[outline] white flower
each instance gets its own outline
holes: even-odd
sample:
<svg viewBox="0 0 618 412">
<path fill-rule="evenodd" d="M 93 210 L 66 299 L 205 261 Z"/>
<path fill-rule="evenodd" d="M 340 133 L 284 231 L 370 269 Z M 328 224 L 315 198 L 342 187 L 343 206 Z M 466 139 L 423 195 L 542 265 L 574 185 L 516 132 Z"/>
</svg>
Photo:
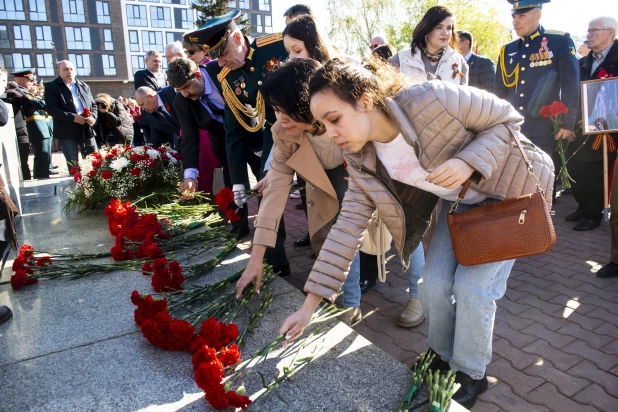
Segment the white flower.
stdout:
<svg viewBox="0 0 618 412">
<path fill-rule="evenodd" d="M 157 159 L 160 157 L 160 153 L 156 150 L 152 149 L 149 149 L 147 152 L 147 153 L 151 159 Z"/>
<path fill-rule="evenodd" d="M 138 146 L 133 148 L 133 152 L 137 154 L 142 155 L 144 154 L 144 150 L 143 146 Z"/>
<path fill-rule="evenodd" d="M 114 170 L 118 172 L 120 171 L 129 164 L 129 160 L 125 157 L 123 156 L 119 156 L 119 157 L 111 162 L 110 167 Z"/>
<path fill-rule="evenodd" d="M 170 163 L 174 164 L 178 164 L 176 163 L 178 162 L 176 158 L 170 156 L 169 159 Z"/>
</svg>

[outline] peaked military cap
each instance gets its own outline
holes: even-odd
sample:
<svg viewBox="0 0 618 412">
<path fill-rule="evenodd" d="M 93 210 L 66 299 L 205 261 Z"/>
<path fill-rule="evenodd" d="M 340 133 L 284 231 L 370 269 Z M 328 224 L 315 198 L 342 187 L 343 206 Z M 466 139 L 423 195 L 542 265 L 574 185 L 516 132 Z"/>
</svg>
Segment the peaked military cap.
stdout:
<svg viewBox="0 0 618 412">
<path fill-rule="evenodd" d="M 543 3 L 549 3 L 551 0 L 506 0 L 513 5 L 512 11 L 512 15 L 521 14 L 525 13 L 529 11 L 534 8 L 542 8 Z"/>
<path fill-rule="evenodd" d="M 207 23 L 191 32 L 188 32 L 183 35 L 183 39 L 187 42 L 201 45 L 204 51 L 208 54 L 215 52 L 237 28 L 237 24 L 233 21 L 240 16 L 241 12 L 240 10 L 235 10 L 224 15 L 213 18 L 207 21 Z"/>
<path fill-rule="evenodd" d="M 31 80 L 35 80 L 35 78 L 34 73 L 36 69 L 27 69 L 19 71 L 18 71 L 11 73 L 12 76 L 17 77 L 23 77 L 27 78 Z"/>
</svg>

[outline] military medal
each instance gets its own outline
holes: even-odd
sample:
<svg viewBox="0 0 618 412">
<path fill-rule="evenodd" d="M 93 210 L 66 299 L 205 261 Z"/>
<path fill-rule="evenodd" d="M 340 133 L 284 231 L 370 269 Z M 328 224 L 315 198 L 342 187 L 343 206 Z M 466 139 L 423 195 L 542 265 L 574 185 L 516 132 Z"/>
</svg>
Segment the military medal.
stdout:
<svg viewBox="0 0 618 412">
<path fill-rule="evenodd" d="M 279 60 L 274 57 L 273 57 L 266 62 L 266 69 L 267 71 L 271 71 L 279 62 Z"/>
<path fill-rule="evenodd" d="M 240 87 L 236 87 L 234 91 L 236 95 L 240 95 L 242 92 L 242 91 Z"/>
<path fill-rule="evenodd" d="M 553 52 L 549 50 L 548 45 L 548 40 L 545 36 L 541 42 L 541 47 L 538 53 L 531 54 L 530 59 L 531 60 L 530 67 L 539 67 L 544 66 L 551 65 L 553 56 Z"/>
<path fill-rule="evenodd" d="M 247 91 L 243 91 L 244 96 L 246 97 L 250 96 L 249 95 Z"/>
</svg>

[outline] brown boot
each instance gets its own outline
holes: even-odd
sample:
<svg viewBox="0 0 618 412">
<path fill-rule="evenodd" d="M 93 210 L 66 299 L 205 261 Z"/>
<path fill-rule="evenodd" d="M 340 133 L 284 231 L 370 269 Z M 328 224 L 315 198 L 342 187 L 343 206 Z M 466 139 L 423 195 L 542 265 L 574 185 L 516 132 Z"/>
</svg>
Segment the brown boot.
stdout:
<svg viewBox="0 0 618 412">
<path fill-rule="evenodd" d="M 420 300 L 418 297 L 411 297 L 408 302 L 406 306 L 402 312 L 398 320 L 397 324 L 402 327 L 407 328 L 415 327 L 421 323 L 424 319 L 424 315 Z"/>
</svg>

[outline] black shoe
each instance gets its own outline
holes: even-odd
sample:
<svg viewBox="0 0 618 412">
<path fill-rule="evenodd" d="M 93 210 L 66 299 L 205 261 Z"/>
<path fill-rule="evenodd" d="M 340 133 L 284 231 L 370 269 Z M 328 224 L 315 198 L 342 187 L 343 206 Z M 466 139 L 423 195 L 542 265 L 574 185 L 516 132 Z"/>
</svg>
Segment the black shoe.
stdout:
<svg viewBox="0 0 618 412">
<path fill-rule="evenodd" d="M 364 294 L 370 290 L 376 285 L 376 281 L 374 279 L 373 281 L 367 280 L 362 280 L 358 283 L 360 283 L 360 287 L 361 295 Z"/>
<path fill-rule="evenodd" d="M 475 380 L 467 374 L 457 371 L 455 382 L 460 384 L 461 386 L 458 391 L 454 393 L 452 399 L 467 409 L 471 409 L 475 404 L 478 396 L 488 389 L 488 382 L 486 374 L 482 379 Z"/>
<path fill-rule="evenodd" d="M 56 170 L 49 170 L 49 174 L 52 175 L 56 175 L 60 173 Z"/>
<path fill-rule="evenodd" d="M 448 362 L 443 360 L 440 355 L 436 353 L 433 349 L 429 348 L 430 349 L 426 352 L 429 354 L 435 354 L 434 358 L 430 364 L 428 368 L 430 370 L 434 372 L 437 370 L 441 372 L 446 372 L 450 370 L 450 366 Z"/>
<path fill-rule="evenodd" d="M 563 190 L 562 189 L 561 195 L 568 195 L 573 193 L 573 192 L 572 188 L 568 188 Z"/>
<path fill-rule="evenodd" d="M 6 306 L 0 306 L 0 325 L 1 325 L 7 322 L 12 316 L 12 311 Z"/>
<path fill-rule="evenodd" d="M 584 218 L 582 218 L 578 224 L 573 228 L 573 230 L 578 231 L 585 231 L 594 229 L 600 226 L 600 221 L 596 221 Z"/>
<path fill-rule="evenodd" d="M 611 262 L 610 262 L 599 270 L 597 273 L 597 277 L 604 278 L 609 278 L 618 277 L 618 264 Z"/>
<path fill-rule="evenodd" d="M 298 210 L 304 210 L 304 205 L 301 203 L 299 203 L 295 205 L 295 209 Z"/>
<path fill-rule="evenodd" d="M 295 239 L 294 246 L 299 247 L 305 247 L 310 245 L 310 237 L 308 232 L 304 237 L 296 240 Z"/>
<path fill-rule="evenodd" d="M 249 227 L 248 226 L 244 226 L 244 227 L 233 228 L 230 232 L 231 234 L 235 235 L 236 239 L 239 240 L 249 235 L 250 231 Z"/>
<path fill-rule="evenodd" d="M 576 210 L 576 211 L 572 213 L 565 217 L 565 220 L 569 222 L 578 222 L 584 217 L 583 213 L 584 212 L 580 210 Z"/>
<path fill-rule="evenodd" d="M 283 277 L 289 276 L 291 272 L 289 262 L 283 265 L 273 268 L 273 273 L 277 274 L 278 276 Z"/>
</svg>

